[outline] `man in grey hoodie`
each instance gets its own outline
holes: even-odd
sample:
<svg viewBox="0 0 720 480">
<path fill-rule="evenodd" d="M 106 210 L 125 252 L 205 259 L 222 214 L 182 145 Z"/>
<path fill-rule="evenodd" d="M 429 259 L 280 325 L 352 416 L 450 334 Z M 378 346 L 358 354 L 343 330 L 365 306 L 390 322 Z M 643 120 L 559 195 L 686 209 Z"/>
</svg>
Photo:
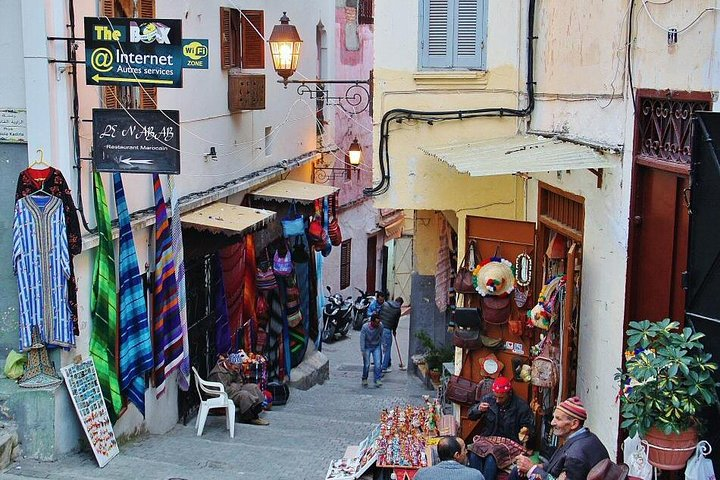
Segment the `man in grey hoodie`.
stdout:
<svg viewBox="0 0 720 480">
<path fill-rule="evenodd" d="M 386 301 L 380 309 L 379 316 L 383 326 L 382 341 L 382 367 L 383 373 L 391 371 L 391 353 L 393 338 L 399 323 L 401 312 L 401 308 L 404 302 L 403 297 L 398 297 L 394 300 Z"/>
<path fill-rule="evenodd" d="M 370 357 L 372 356 L 374 364 L 374 385 L 379 388 L 382 384 L 381 378 L 382 374 L 381 365 L 381 344 L 383 328 L 381 326 L 378 314 L 374 314 L 371 318 L 371 320 L 363 325 L 360 332 L 360 348 L 363 358 L 362 386 L 368 387 L 368 379 L 370 363 Z"/>
</svg>

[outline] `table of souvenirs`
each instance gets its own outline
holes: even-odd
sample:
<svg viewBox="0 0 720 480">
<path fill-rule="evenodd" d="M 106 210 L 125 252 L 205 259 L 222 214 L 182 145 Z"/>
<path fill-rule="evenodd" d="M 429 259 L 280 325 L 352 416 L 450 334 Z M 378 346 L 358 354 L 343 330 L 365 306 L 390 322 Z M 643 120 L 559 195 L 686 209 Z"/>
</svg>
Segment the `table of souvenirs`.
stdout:
<svg viewBox="0 0 720 480">
<path fill-rule="evenodd" d="M 76 411 L 97 461 L 100 467 L 104 467 L 109 461 L 119 453 L 118 446 L 102 394 L 95 367 L 91 358 L 81 362 L 69 365 L 60 369 L 66 384 Z"/>
</svg>

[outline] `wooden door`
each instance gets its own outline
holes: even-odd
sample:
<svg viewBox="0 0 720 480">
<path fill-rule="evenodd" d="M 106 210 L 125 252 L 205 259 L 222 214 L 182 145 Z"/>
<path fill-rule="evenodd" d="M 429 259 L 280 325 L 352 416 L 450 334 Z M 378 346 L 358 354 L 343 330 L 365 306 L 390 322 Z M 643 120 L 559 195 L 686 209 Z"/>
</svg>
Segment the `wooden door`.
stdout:
<svg viewBox="0 0 720 480">
<path fill-rule="evenodd" d="M 376 289 L 377 261 L 377 236 L 372 236 L 367 239 L 367 258 L 366 262 L 367 266 L 366 283 L 366 292 L 370 293 L 374 293 Z"/>
<path fill-rule="evenodd" d="M 689 214 L 684 199 L 684 191 L 688 186 L 688 176 L 650 167 L 638 166 L 636 170 L 636 182 L 633 198 L 634 205 L 631 221 L 630 278 L 628 295 L 629 299 L 629 321 L 648 319 L 653 321 L 657 321 L 667 317 L 680 321 L 684 319 L 685 295 L 681 281 L 682 274 L 687 267 L 687 259 Z M 652 291 L 651 295 L 643 294 Z"/>
<path fill-rule="evenodd" d="M 406 305 L 410 305 L 411 293 L 411 282 L 413 266 L 413 241 L 412 237 L 400 237 L 395 240 L 394 265 L 394 275 L 393 298 L 402 297 Z"/>
</svg>

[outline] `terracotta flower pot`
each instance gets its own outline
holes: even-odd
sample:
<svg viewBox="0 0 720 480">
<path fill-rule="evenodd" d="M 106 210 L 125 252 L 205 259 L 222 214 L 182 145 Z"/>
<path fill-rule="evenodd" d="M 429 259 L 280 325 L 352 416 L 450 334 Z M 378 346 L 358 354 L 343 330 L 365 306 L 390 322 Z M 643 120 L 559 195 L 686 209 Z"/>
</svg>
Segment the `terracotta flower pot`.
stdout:
<svg viewBox="0 0 720 480">
<path fill-rule="evenodd" d="M 684 468 L 688 460 L 695 450 L 698 440 L 697 432 L 695 428 L 691 428 L 679 434 L 672 433 L 667 435 L 657 428 L 653 427 L 645 434 L 644 439 L 649 444 L 648 458 L 650 464 L 662 470 L 674 471 Z"/>
<path fill-rule="evenodd" d="M 430 369 L 429 374 L 431 381 L 435 384 L 439 383 L 441 374 L 441 372 L 437 370 L 431 370 Z"/>
</svg>

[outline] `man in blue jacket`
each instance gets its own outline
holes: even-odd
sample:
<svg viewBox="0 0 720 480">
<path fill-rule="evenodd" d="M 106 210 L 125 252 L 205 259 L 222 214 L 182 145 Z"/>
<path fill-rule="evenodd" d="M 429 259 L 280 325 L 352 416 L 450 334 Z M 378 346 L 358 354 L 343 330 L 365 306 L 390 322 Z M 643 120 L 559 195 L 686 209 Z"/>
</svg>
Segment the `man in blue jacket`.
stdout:
<svg viewBox="0 0 720 480">
<path fill-rule="evenodd" d="M 360 348 L 363 358 L 362 386 L 368 387 L 368 381 L 370 362 L 371 355 L 374 363 L 374 385 L 379 388 L 382 384 L 381 378 L 382 374 L 381 365 L 381 343 L 383 330 L 381 326 L 379 316 L 376 314 L 371 317 L 371 320 L 363 325 L 360 332 Z"/>
<path fill-rule="evenodd" d="M 551 424 L 555 435 L 564 441 L 563 445 L 557 449 L 548 462 L 541 464 L 534 464 L 527 456 L 521 455 L 516 458 L 516 466 L 508 479 L 513 480 L 520 479 L 520 473 L 525 474 L 529 480 L 544 480 L 557 477 L 564 472 L 567 480 L 586 480 L 588 474 L 593 467 L 603 459 L 609 458 L 608 452 L 597 436 L 584 427 L 584 423 L 587 418 L 587 413 L 580 398 L 576 396 L 563 401 L 556 407 Z"/>
<path fill-rule="evenodd" d="M 467 458 L 467 451 L 464 442 L 461 438 L 453 436 L 446 436 L 439 441 L 437 447 L 438 455 L 440 462 L 436 465 L 419 470 L 414 480 L 485 480 L 482 474 L 477 470 L 465 466 Z"/>
</svg>

